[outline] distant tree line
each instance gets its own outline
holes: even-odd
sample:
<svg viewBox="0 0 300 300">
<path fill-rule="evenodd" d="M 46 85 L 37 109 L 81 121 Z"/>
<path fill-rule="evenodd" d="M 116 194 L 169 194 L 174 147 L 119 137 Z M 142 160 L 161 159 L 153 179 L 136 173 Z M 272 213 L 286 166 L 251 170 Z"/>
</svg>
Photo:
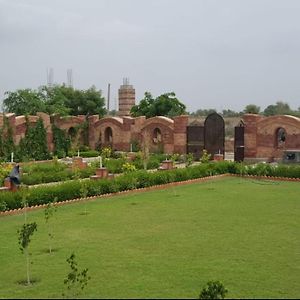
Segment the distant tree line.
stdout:
<svg viewBox="0 0 300 300">
<path fill-rule="evenodd" d="M 38 90 L 28 89 L 20 89 L 12 92 L 10 91 L 6 92 L 3 101 L 3 112 L 11 112 L 20 115 L 34 115 L 38 112 L 44 112 L 50 114 L 58 114 L 62 116 L 71 115 L 98 115 L 101 117 L 107 114 L 113 116 L 118 114 L 115 110 L 107 112 L 105 108 L 105 100 L 100 90 L 93 86 L 86 90 L 80 90 L 70 87 L 64 85 L 55 85 L 51 87 L 45 86 L 41 86 Z M 144 98 L 140 100 L 139 104 L 133 106 L 130 113 L 132 117 L 145 116 L 148 118 L 156 116 L 163 116 L 172 117 L 184 114 L 188 114 L 195 117 L 204 117 L 216 111 L 216 109 L 200 109 L 190 113 L 186 112 L 186 107 L 176 96 L 174 92 L 165 93 L 157 97 L 153 97 L 150 92 L 145 92 Z M 296 110 L 292 110 L 287 102 L 278 101 L 277 104 L 269 105 L 262 112 L 260 107 L 254 104 L 248 104 L 243 111 L 239 112 L 229 109 L 224 109 L 219 113 L 224 117 L 239 117 L 246 113 L 250 113 L 259 114 L 267 116 L 278 115 L 291 115 L 300 117 L 300 107 Z"/>
<path fill-rule="evenodd" d="M 290 115 L 300 117 L 300 107 L 296 110 L 292 110 L 289 105 L 290 104 L 280 101 L 279 101 L 275 103 L 277 104 L 267 106 L 262 112 L 260 109 L 260 107 L 254 104 L 248 104 L 243 111 L 239 112 L 234 111 L 229 109 L 223 110 L 220 114 L 224 117 L 237 117 L 241 116 L 246 113 L 259 114 L 266 116 L 281 115 Z M 198 117 L 205 116 L 206 116 L 214 112 L 216 112 L 216 109 L 199 109 L 196 111 L 189 114 L 192 116 Z"/>
</svg>

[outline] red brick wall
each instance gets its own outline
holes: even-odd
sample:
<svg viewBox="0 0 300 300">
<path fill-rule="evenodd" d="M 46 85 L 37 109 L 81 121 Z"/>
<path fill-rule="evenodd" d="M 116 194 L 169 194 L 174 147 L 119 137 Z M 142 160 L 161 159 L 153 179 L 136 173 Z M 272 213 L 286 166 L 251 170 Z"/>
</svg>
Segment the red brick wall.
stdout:
<svg viewBox="0 0 300 300">
<path fill-rule="evenodd" d="M 246 114 L 243 118 L 245 125 L 245 159 L 252 159 L 272 161 L 281 160 L 284 150 L 292 149 L 296 149 L 300 150 L 300 119 L 292 116 L 278 116 L 264 117 L 256 115 Z M 286 132 L 286 142 L 280 145 L 277 144 L 277 130 L 282 127 Z"/>
</svg>

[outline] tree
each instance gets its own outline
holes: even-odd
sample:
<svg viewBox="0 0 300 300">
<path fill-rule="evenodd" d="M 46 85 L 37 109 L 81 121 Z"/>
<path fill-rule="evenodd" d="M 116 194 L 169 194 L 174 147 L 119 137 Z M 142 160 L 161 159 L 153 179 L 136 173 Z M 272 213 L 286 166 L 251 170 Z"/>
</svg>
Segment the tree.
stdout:
<svg viewBox="0 0 300 300">
<path fill-rule="evenodd" d="M 46 112 L 46 107 L 44 103 L 40 97 L 39 93 L 33 90 L 29 89 L 25 89 L 23 90 L 18 90 L 15 92 L 5 92 L 6 97 L 3 101 L 3 106 L 4 112 L 9 112 L 14 113 L 17 115 L 34 115 L 38 112 Z"/>
<path fill-rule="evenodd" d="M 292 114 L 293 112 L 290 107 L 288 103 L 285 103 L 281 101 L 277 101 L 275 105 L 271 105 L 267 106 L 263 113 L 264 113 L 265 116 L 281 115 L 285 115 Z"/>
<path fill-rule="evenodd" d="M 27 279 L 27 285 L 29 285 L 31 284 L 30 279 L 30 272 L 29 265 L 30 267 L 29 254 L 28 247 L 31 240 L 30 239 L 30 238 L 37 229 L 37 225 L 36 222 L 32 222 L 34 223 L 25 224 L 24 223 L 21 229 L 22 230 L 18 230 L 19 238 L 18 237 L 19 241 L 20 249 L 22 253 L 25 253 L 26 259 Z"/>
<path fill-rule="evenodd" d="M 36 126 L 31 127 L 27 119 L 26 126 L 26 130 L 25 137 L 21 139 L 21 140 L 17 148 L 17 156 L 22 160 L 31 158 L 37 160 L 44 160 L 49 158 L 49 155 L 47 143 L 47 134 L 42 119 L 40 118 L 35 125 Z"/>
<path fill-rule="evenodd" d="M 40 90 L 39 94 L 45 104 L 46 108 L 46 112 L 51 115 L 52 114 L 59 114 L 60 116 L 64 116 L 69 115 L 71 110 L 70 108 L 66 106 L 66 103 L 68 98 L 64 95 L 63 90 L 60 86 L 56 86 L 50 87 L 46 86 L 42 86 L 39 90 Z"/>
<path fill-rule="evenodd" d="M 64 281 L 64 283 L 67 287 L 67 293 L 63 293 L 62 296 L 64 297 L 77 298 L 79 295 L 87 285 L 88 281 L 92 278 L 88 275 L 88 270 L 87 268 L 82 270 L 81 272 L 78 270 L 77 263 L 75 260 L 75 255 L 73 252 L 70 257 L 67 260 L 68 264 L 69 264 L 71 269 L 70 273 L 68 273 L 67 277 Z"/>
<path fill-rule="evenodd" d="M 176 96 L 174 92 L 168 93 L 163 94 L 154 99 L 150 92 L 146 92 L 144 98 L 140 101 L 139 105 L 133 106 L 131 110 L 131 115 L 135 117 L 142 116 L 146 116 L 146 118 L 157 116 L 163 116 L 172 117 L 184 114 L 186 108 L 184 104 L 180 102 L 180 101 Z"/>
<path fill-rule="evenodd" d="M 224 299 L 228 291 L 221 282 L 217 281 L 209 281 L 207 284 L 207 286 L 203 288 L 199 296 L 199 299 Z"/>
<path fill-rule="evenodd" d="M 246 106 L 244 110 L 244 113 L 257 114 L 259 114 L 260 110 L 260 107 L 254 104 L 250 104 Z"/>
<path fill-rule="evenodd" d="M 56 85 L 52 87 L 42 86 L 37 91 L 29 89 L 19 90 L 15 92 L 5 92 L 6 97 L 3 102 L 4 110 L 6 112 L 11 112 L 20 115 L 34 115 L 38 112 L 44 112 L 49 114 L 72 115 L 92 115 L 97 114 L 102 117 L 106 112 L 105 105 L 105 101 L 101 94 L 101 91 L 94 86 L 86 90 L 78 90 L 67 86 L 63 85 Z"/>
</svg>

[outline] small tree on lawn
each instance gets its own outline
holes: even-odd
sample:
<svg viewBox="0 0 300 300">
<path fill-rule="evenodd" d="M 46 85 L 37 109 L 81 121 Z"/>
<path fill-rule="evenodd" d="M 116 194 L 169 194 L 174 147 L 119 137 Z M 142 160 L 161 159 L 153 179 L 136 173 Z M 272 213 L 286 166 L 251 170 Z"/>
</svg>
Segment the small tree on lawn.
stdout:
<svg viewBox="0 0 300 300">
<path fill-rule="evenodd" d="M 50 255 L 52 252 L 52 239 L 54 238 L 52 225 L 50 221 L 50 220 L 54 214 L 57 210 L 57 208 L 53 205 L 55 204 L 51 202 L 49 203 L 48 203 L 44 211 L 45 222 L 47 226 L 48 235 L 49 251 Z M 56 202 L 56 199 L 53 201 Z"/>
<path fill-rule="evenodd" d="M 208 281 L 206 287 L 203 288 L 199 296 L 199 299 L 224 299 L 228 291 L 220 281 Z"/>
<path fill-rule="evenodd" d="M 91 278 L 88 274 L 88 270 L 87 268 L 80 271 L 78 269 L 77 263 L 75 259 L 75 255 L 73 252 L 70 257 L 66 260 L 67 262 L 70 266 L 71 270 L 68 274 L 66 279 L 64 280 L 64 284 L 65 284 L 67 288 L 67 292 L 62 294 L 63 297 L 71 298 L 75 298 L 78 297 L 85 287 L 87 286 L 88 282 Z"/>
<path fill-rule="evenodd" d="M 30 279 L 30 270 L 29 265 L 30 267 L 29 252 L 28 247 L 31 240 L 30 239 L 30 238 L 37 229 L 37 225 L 36 222 L 32 222 L 34 223 L 24 224 L 23 225 L 21 229 L 22 230 L 18 230 L 19 238 L 19 243 L 21 252 L 25 254 L 26 259 L 27 275 L 27 285 L 29 285 L 31 284 Z"/>
</svg>

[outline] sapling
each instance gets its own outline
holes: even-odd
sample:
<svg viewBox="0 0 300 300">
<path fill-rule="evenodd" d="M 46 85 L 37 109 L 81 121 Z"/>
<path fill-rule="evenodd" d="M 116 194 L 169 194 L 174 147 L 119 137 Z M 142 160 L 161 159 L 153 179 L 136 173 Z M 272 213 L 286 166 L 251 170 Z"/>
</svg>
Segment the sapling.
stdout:
<svg viewBox="0 0 300 300">
<path fill-rule="evenodd" d="M 29 266 L 30 266 L 29 256 L 29 252 L 28 247 L 31 240 L 30 239 L 30 238 L 37 229 L 37 225 L 36 222 L 32 222 L 34 223 L 25 224 L 24 223 L 21 229 L 22 230 L 18 230 L 19 237 L 18 238 L 21 252 L 25 254 L 26 259 L 27 279 L 27 285 L 29 285 L 31 284 L 30 279 L 30 270 Z"/>
<path fill-rule="evenodd" d="M 78 265 L 75 259 L 75 255 L 73 252 L 70 257 L 66 260 L 69 265 L 71 269 L 71 271 L 67 274 L 67 278 L 63 280 L 67 288 L 67 292 L 62 294 L 63 297 L 71 298 L 75 298 L 79 296 L 79 295 L 87 285 L 89 280 L 92 278 L 88 275 L 88 269 L 86 268 L 81 271 L 78 270 Z"/>
<path fill-rule="evenodd" d="M 45 222 L 47 226 L 48 235 L 49 251 L 50 255 L 52 252 L 52 240 L 54 237 L 53 232 L 53 228 L 52 228 L 50 220 L 54 214 L 57 210 L 57 207 L 53 205 L 55 204 L 51 202 L 49 203 L 48 203 L 44 211 Z M 56 199 L 53 201 L 56 202 Z"/>
</svg>

